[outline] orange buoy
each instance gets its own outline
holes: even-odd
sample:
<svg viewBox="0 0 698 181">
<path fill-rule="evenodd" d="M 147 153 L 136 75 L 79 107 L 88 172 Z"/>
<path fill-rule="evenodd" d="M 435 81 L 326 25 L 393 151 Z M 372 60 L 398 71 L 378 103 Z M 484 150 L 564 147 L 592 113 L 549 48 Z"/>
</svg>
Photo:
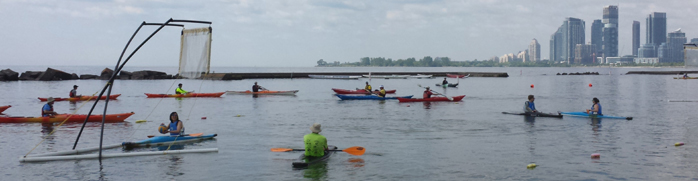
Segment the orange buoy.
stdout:
<svg viewBox="0 0 698 181">
<path fill-rule="evenodd" d="M 207 119 L 207 117 L 201 117 L 201 119 Z"/>
<path fill-rule="evenodd" d="M 533 88 L 534 88 L 534 84 L 531 84 L 530 87 Z"/>
<path fill-rule="evenodd" d="M 405 106 L 408 107 L 410 107 L 410 105 Z"/>
<path fill-rule="evenodd" d="M 600 153 L 593 153 L 592 155 L 591 153 L 591 158 L 594 159 L 599 159 L 600 157 Z"/>
<path fill-rule="evenodd" d="M 592 87 L 592 84 L 590 82 L 588 86 L 591 87 Z"/>
</svg>

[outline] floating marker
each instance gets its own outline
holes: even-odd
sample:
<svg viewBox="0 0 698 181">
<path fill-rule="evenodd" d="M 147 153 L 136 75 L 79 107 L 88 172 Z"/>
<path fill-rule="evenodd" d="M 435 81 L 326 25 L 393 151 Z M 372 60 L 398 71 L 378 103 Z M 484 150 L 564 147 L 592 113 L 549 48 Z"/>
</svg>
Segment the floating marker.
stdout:
<svg viewBox="0 0 698 181">
<path fill-rule="evenodd" d="M 590 82 L 588 86 L 591 87 L 592 87 L 592 84 Z"/>
<path fill-rule="evenodd" d="M 591 153 L 591 158 L 594 159 L 599 159 L 600 157 L 600 153 L 593 153 L 592 155 Z"/>
<path fill-rule="evenodd" d="M 405 106 L 408 107 L 410 107 L 410 105 Z"/>
<path fill-rule="evenodd" d="M 534 88 L 534 84 L 531 84 L 530 87 L 533 88 Z"/>
<path fill-rule="evenodd" d="M 242 115 L 239 115 L 239 114 L 234 117 L 242 117 Z"/>
<path fill-rule="evenodd" d="M 202 120 L 207 119 L 207 117 L 201 117 Z"/>
<path fill-rule="evenodd" d="M 528 169 L 532 169 L 538 166 L 534 163 L 530 163 L 532 164 L 528 164 L 527 167 Z"/>
<path fill-rule="evenodd" d="M 675 146 L 682 146 L 685 144 L 682 142 L 679 142 L 675 143 Z"/>
</svg>

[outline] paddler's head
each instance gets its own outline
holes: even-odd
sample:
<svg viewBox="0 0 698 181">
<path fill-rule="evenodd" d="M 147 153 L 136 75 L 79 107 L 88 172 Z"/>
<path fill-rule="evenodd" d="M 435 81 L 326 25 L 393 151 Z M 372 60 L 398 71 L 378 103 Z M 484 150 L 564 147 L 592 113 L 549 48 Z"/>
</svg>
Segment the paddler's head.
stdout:
<svg viewBox="0 0 698 181">
<path fill-rule="evenodd" d="M 310 130 L 314 133 L 320 133 L 321 131 L 321 125 L 317 123 L 314 123 L 310 128 Z"/>
<path fill-rule="evenodd" d="M 528 100 L 531 102 L 533 102 L 535 98 L 534 97 L 533 95 L 528 95 Z"/>
<path fill-rule="evenodd" d="M 366 82 L 366 85 L 369 85 L 369 82 Z"/>
<path fill-rule="evenodd" d="M 381 90 L 385 88 L 384 87 L 382 84 L 380 87 Z"/>
<path fill-rule="evenodd" d="M 76 85 L 73 86 L 75 90 L 76 89 L 79 87 Z"/>
<path fill-rule="evenodd" d="M 257 85 L 257 82 L 254 82 L 254 85 Z"/>
<path fill-rule="evenodd" d="M 445 81 L 447 78 L 444 78 Z"/>
<path fill-rule="evenodd" d="M 172 112 L 170 115 L 170 120 L 171 122 L 175 122 L 175 121 L 179 120 L 177 112 Z"/>
<path fill-rule="evenodd" d="M 54 103 L 55 99 L 53 97 L 49 97 L 47 100 L 47 103 L 52 105 Z"/>
<path fill-rule="evenodd" d="M 428 91 L 429 89 L 430 91 L 430 87 L 428 86 L 424 88 Z"/>
<path fill-rule="evenodd" d="M 594 97 L 592 101 L 593 101 L 594 105 L 595 104 L 599 103 L 599 99 L 595 97 Z"/>
<path fill-rule="evenodd" d="M 181 88 L 182 87 L 182 83 L 179 83 L 178 86 L 179 87 Z"/>
</svg>

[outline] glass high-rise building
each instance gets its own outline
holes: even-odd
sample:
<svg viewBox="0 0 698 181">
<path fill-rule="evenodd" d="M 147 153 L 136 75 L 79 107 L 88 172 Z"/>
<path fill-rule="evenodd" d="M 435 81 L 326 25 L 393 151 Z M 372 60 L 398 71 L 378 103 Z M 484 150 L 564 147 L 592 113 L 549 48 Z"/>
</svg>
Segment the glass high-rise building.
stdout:
<svg viewBox="0 0 698 181">
<path fill-rule="evenodd" d="M 659 47 L 662 43 L 666 43 L 666 37 L 667 33 L 666 29 L 666 13 L 660 12 L 654 12 L 651 14 L 649 14 L 646 20 L 646 44 L 655 44 L 655 47 Z"/>
<path fill-rule="evenodd" d="M 640 47 L 640 22 L 638 21 L 633 21 L 632 28 L 632 55 L 638 56 L 638 50 Z"/>
<path fill-rule="evenodd" d="M 563 49 L 562 42 L 563 36 L 563 32 L 564 32 L 566 27 L 565 27 L 563 23 L 563 26 L 559 27 L 557 31 L 551 35 L 550 42 L 550 61 L 555 61 L 560 62 L 558 61 L 563 61 L 563 53 L 562 55 Z"/>
<path fill-rule="evenodd" d="M 529 45 L 528 49 L 529 61 L 535 62 L 540 60 L 540 45 L 536 39 L 533 39 L 531 43 Z"/>
<path fill-rule="evenodd" d="M 574 54 L 577 44 L 584 44 L 585 38 L 585 23 L 583 20 L 576 18 L 568 17 L 563 25 L 565 25 L 566 32 L 563 33 L 563 38 L 562 45 L 564 49 L 563 52 L 564 59 L 568 64 L 574 62 L 575 55 Z"/>
<path fill-rule="evenodd" d="M 603 48 L 603 57 L 618 57 L 618 17 L 619 19 L 618 12 L 618 6 L 610 5 L 603 8 L 603 34 L 602 40 L 603 42 L 602 50 Z"/>
<path fill-rule="evenodd" d="M 668 33 L 667 42 L 666 44 L 668 49 L 667 56 L 663 62 L 683 62 L 683 44 L 687 43 L 687 39 L 684 32 L 681 32 L 681 29 L 678 29 L 678 30 Z"/>
<path fill-rule="evenodd" d="M 591 27 L 591 44 L 595 45 L 596 46 L 597 56 L 601 56 L 601 54 L 603 50 L 602 48 L 603 44 L 603 26 L 602 20 L 598 19 L 596 20 L 594 20 Z"/>
</svg>

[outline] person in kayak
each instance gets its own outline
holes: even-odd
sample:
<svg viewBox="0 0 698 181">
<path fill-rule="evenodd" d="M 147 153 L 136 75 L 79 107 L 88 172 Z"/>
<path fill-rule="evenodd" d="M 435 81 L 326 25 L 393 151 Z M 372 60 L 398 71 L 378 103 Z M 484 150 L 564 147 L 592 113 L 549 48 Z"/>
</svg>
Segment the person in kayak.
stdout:
<svg viewBox="0 0 698 181">
<path fill-rule="evenodd" d="M 535 99 L 533 95 L 528 95 L 528 101 L 525 102 L 524 111 L 526 113 L 536 113 L 538 112 L 536 108 L 535 107 L 534 101 Z"/>
<path fill-rule="evenodd" d="M 261 90 L 266 90 L 266 89 L 259 85 L 258 84 L 256 81 L 252 87 L 252 91 L 254 92 L 258 92 L 261 88 Z"/>
<path fill-rule="evenodd" d="M 442 80 L 442 85 L 445 86 L 449 85 L 448 84 L 447 78 L 444 78 L 443 82 Z"/>
<path fill-rule="evenodd" d="M 379 97 L 385 97 L 386 93 L 386 90 L 385 90 L 383 85 L 381 85 L 380 88 L 380 90 L 378 94 Z"/>
<path fill-rule="evenodd" d="M 56 115 L 59 113 L 54 112 L 53 106 L 54 102 L 55 101 L 53 97 L 49 97 L 47 101 L 47 104 L 44 105 L 42 109 L 42 117 L 51 117 Z"/>
<path fill-rule="evenodd" d="M 365 90 L 370 93 L 371 91 L 372 93 L 372 86 L 368 83 L 370 82 L 366 82 L 366 85 L 364 89 Z"/>
<path fill-rule="evenodd" d="M 327 140 L 324 136 L 319 134 L 321 131 L 321 125 L 316 123 L 310 127 L 310 129 L 312 133 L 305 135 L 303 138 L 305 146 L 305 156 L 308 157 L 320 157 L 324 156 L 325 152 L 323 151 L 328 150 Z"/>
<path fill-rule="evenodd" d="M 595 97 L 594 96 L 593 100 L 592 100 L 594 104 L 592 105 L 591 109 L 588 109 L 586 110 L 587 114 L 594 114 L 603 116 L 602 115 L 602 107 L 599 102 L 599 99 Z"/>
<path fill-rule="evenodd" d="M 686 72 L 683 76 L 684 80 L 685 79 L 689 78 Z"/>
<path fill-rule="evenodd" d="M 430 90 L 430 86 L 429 88 L 428 86 L 424 88 L 426 89 L 423 94 L 423 98 L 431 98 L 432 94 L 433 95 L 435 94 Z"/>
<path fill-rule="evenodd" d="M 81 97 L 81 95 L 77 95 L 77 91 L 78 87 L 77 85 L 74 85 L 72 90 L 70 91 L 69 95 L 71 98 L 76 97 Z"/>
<path fill-rule="evenodd" d="M 179 83 L 177 88 L 176 89 L 176 94 L 188 94 L 189 92 L 182 89 L 182 83 Z"/>
<path fill-rule="evenodd" d="M 172 136 L 176 136 L 184 134 L 184 128 L 183 124 L 181 120 L 179 120 L 177 112 L 172 112 L 170 115 L 170 120 L 171 122 L 165 127 L 167 128 L 165 132 L 161 134 L 171 133 L 169 134 Z"/>
</svg>

